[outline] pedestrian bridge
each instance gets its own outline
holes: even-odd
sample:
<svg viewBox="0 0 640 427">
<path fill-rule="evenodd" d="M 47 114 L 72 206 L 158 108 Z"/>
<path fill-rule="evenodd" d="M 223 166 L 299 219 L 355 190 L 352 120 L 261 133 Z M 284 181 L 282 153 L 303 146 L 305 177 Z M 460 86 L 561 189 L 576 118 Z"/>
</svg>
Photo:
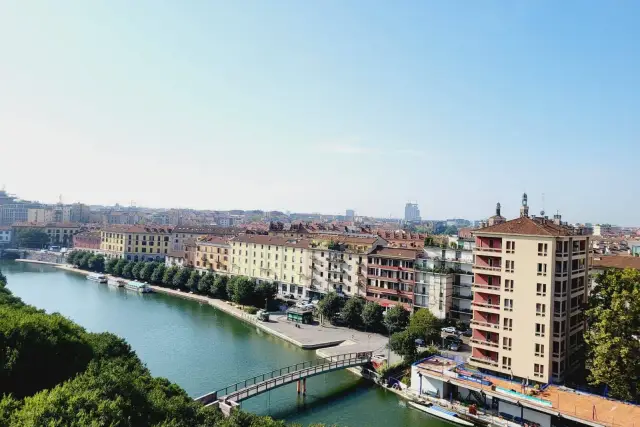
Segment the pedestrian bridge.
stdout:
<svg viewBox="0 0 640 427">
<path fill-rule="evenodd" d="M 231 407 L 236 406 L 242 401 L 258 395 L 294 382 L 298 382 L 298 393 L 306 393 L 306 378 L 338 370 L 365 365 L 371 362 L 372 352 L 360 352 L 337 355 L 300 363 L 255 376 L 196 398 L 195 400 L 207 406 L 212 405 L 220 405 L 224 412 Z"/>
</svg>

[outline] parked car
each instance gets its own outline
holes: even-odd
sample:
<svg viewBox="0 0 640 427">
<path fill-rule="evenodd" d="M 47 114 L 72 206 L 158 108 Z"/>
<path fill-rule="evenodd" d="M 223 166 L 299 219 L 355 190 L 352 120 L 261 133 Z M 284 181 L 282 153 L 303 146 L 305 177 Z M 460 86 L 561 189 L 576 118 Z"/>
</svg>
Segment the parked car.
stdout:
<svg viewBox="0 0 640 427">
<path fill-rule="evenodd" d="M 456 332 L 456 328 L 452 326 L 448 326 L 450 327 L 443 327 L 441 330 L 442 332 L 454 334 Z"/>
<path fill-rule="evenodd" d="M 452 351 L 458 351 L 460 348 L 459 344 L 455 342 L 449 344 L 448 349 Z"/>
<path fill-rule="evenodd" d="M 454 335 L 448 335 L 450 336 L 446 336 L 444 339 L 446 343 L 453 343 L 462 344 L 462 340 L 458 337 Z"/>
<path fill-rule="evenodd" d="M 472 335 L 472 330 L 470 329 L 468 329 L 462 332 L 463 337 L 464 336 L 467 337 L 471 337 Z"/>
</svg>

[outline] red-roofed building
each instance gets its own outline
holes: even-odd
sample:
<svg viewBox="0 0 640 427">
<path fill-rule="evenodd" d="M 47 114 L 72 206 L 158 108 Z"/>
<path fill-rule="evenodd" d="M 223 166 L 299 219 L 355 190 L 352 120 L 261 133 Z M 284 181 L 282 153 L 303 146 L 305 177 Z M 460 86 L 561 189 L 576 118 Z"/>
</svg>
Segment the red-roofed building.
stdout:
<svg viewBox="0 0 640 427">
<path fill-rule="evenodd" d="M 367 256 L 366 289 L 366 300 L 374 301 L 387 308 L 399 304 L 408 310 L 413 311 L 415 278 L 415 263 L 422 251 L 413 249 L 378 247 Z"/>
</svg>

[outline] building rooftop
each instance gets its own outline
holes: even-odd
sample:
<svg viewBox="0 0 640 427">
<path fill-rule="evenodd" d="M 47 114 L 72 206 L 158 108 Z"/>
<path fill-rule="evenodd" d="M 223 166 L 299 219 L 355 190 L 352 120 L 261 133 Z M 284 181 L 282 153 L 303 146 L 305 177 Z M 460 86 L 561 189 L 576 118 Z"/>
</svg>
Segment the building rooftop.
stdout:
<svg viewBox="0 0 640 427">
<path fill-rule="evenodd" d="M 173 233 L 196 234 L 202 234 L 220 236 L 232 236 L 240 234 L 242 230 L 238 228 L 230 227 L 208 226 L 175 226 L 173 229 Z"/>
<path fill-rule="evenodd" d="M 267 245 L 284 246 L 301 248 L 306 249 L 311 248 L 311 241 L 307 239 L 296 238 L 277 236 L 245 234 L 234 237 L 230 242 L 250 243 L 255 244 Z"/>
<path fill-rule="evenodd" d="M 106 232 L 134 233 L 172 233 L 172 227 L 151 225 L 106 225 L 102 230 Z"/>
<path fill-rule="evenodd" d="M 207 245 L 205 244 L 220 245 L 229 245 L 229 241 L 228 239 L 216 236 L 207 235 L 207 236 L 202 237 L 197 240 L 195 243 Z"/>
<path fill-rule="evenodd" d="M 77 228 L 86 227 L 85 224 L 66 222 L 53 222 L 47 223 L 25 222 L 15 223 L 11 227 L 22 228 Z"/>
<path fill-rule="evenodd" d="M 396 258 L 411 259 L 415 259 L 424 251 L 420 250 L 398 248 L 380 247 L 372 251 L 370 255 L 375 255 L 385 257 Z"/>
<path fill-rule="evenodd" d="M 575 234 L 571 229 L 565 226 L 556 224 L 551 220 L 524 216 L 506 222 L 486 227 L 473 231 L 474 235 L 487 233 L 496 234 L 509 234 L 539 236 L 556 236 L 554 237 L 570 236 Z"/>
<path fill-rule="evenodd" d="M 630 268 L 640 270 L 640 257 L 621 255 L 617 256 L 594 256 L 592 260 L 592 268 L 614 268 L 619 269 Z"/>
</svg>

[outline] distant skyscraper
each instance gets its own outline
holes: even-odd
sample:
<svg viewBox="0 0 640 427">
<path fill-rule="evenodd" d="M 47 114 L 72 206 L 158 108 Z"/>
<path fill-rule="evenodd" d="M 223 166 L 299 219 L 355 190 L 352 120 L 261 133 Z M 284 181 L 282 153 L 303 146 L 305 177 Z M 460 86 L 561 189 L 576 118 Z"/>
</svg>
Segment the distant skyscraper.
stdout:
<svg viewBox="0 0 640 427">
<path fill-rule="evenodd" d="M 352 209 L 348 209 L 347 208 L 345 217 L 346 215 L 347 220 L 353 220 L 355 216 L 355 211 Z"/>
<path fill-rule="evenodd" d="M 405 205 L 405 221 L 419 221 L 421 220 L 420 211 L 417 203 L 413 203 L 409 202 Z"/>
</svg>

